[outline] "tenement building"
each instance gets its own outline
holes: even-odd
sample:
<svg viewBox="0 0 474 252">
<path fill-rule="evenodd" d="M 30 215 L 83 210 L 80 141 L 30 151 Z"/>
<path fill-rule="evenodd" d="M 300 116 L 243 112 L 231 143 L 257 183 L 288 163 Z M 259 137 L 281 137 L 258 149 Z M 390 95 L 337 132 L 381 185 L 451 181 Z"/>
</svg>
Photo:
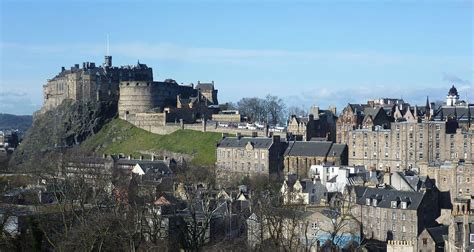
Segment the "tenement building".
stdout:
<svg viewBox="0 0 474 252">
<path fill-rule="evenodd" d="M 280 136 L 264 137 L 243 137 L 239 135 L 235 137 L 225 137 L 218 143 L 216 155 L 217 155 L 216 170 L 218 180 L 228 182 L 235 181 L 239 181 L 246 177 L 278 175 L 282 169 L 282 154 L 286 147 L 286 143 L 281 141 Z"/>
<path fill-rule="evenodd" d="M 451 122 L 426 121 L 424 122 L 397 122 L 391 123 L 391 129 L 385 129 L 380 127 L 351 130 L 348 144 L 349 148 L 349 165 L 363 165 L 385 170 L 387 169 L 396 170 L 419 167 L 423 165 L 434 163 L 440 163 L 446 160 L 473 160 L 474 156 L 474 146 L 473 131 L 467 131 L 460 128 L 452 127 Z"/>
<path fill-rule="evenodd" d="M 284 155 L 284 170 L 286 174 L 296 174 L 298 178 L 309 178 L 308 172 L 309 172 L 312 165 L 319 165 L 326 164 L 338 166 L 347 165 L 348 161 L 347 157 L 348 153 L 347 146 L 344 144 L 334 144 L 333 142 L 325 141 L 309 141 L 305 142 L 299 141 L 294 141 L 289 143 Z"/>
<path fill-rule="evenodd" d="M 450 191 L 451 200 L 452 202 L 456 198 L 463 199 L 470 199 L 474 193 L 474 164 L 471 162 L 448 162 L 448 161 L 441 164 L 434 164 L 421 166 L 420 174 L 424 175 L 428 175 L 436 181 L 437 186 L 440 191 L 446 192 Z"/>
<path fill-rule="evenodd" d="M 409 191 L 401 191 L 385 188 L 361 188 L 353 191 L 360 191 L 356 201 L 356 205 L 353 209 L 353 215 L 361 222 L 364 235 L 367 239 L 373 239 L 381 241 L 393 240 L 402 241 L 408 241 L 417 244 L 417 236 L 426 228 L 433 227 L 437 225 L 435 221 L 440 214 L 437 195 L 431 189 L 423 192 Z"/>
</svg>

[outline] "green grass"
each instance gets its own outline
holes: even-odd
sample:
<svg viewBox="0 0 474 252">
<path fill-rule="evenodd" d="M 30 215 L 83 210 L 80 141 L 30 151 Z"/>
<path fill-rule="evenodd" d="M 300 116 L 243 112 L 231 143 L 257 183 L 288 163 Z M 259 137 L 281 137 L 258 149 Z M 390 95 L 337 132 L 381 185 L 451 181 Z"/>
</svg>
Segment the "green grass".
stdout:
<svg viewBox="0 0 474 252">
<path fill-rule="evenodd" d="M 93 150 L 99 153 L 114 154 L 122 153 L 126 154 L 139 155 L 143 152 L 147 152 L 165 150 L 177 153 L 181 153 L 193 156 L 191 163 L 197 165 L 213 165 L 216 160 L 215 155 L 217 142 L 221 139 L 221 133 L 202 132 L 190 130 L 180 130 L 168 135 L 160 135 L 151 133 L 137 127 L 121 119 L 114 119 L 103 127 L 97 134 L 89 138 L 81 144 L 82 148 Z"/>
</svg>

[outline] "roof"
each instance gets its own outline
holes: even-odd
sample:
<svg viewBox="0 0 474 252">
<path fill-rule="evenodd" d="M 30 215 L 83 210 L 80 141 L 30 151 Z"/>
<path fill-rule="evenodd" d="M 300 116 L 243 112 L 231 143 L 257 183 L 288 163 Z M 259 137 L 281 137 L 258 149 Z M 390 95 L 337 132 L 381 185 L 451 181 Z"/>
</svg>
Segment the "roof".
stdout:
<svg viewBox="0 0 474 252">
<path fill-rule="evenodd" d="M 443 235 L 448 235 L 448 226 L 444 225 L 443 225 L 435 227 L 427 228 L 426 229 L 427 231 L 431 237 L 432 237 L 436 244 L 443 243 L 444 241 Z"/>
<path fill-rule="evenodd" d="M 145 174 L 150 175 L 157 173 L 162 174 L 168 174 L 172 173 L 166 161 L 160 160 L 153 160 L 155 161 L 147 160 L 120 159 L 116 161 L 118 165 L 127 165 L 134 166 L 137 164 L 141 167 Z"/>
<path fill-rule="evenodd" d="M 368 187 L 360 198 L 357 199 L 357 204 L 362 205 L 366 205 L 366 199 L 368 198 L 373 199 L 377 199 L 377 207 L 384 208 L 391 208 L 391 202 L 396 200 L 397 204 L 397 208 L 400 208 L 400 202 L 408 202 L 407 210 L 416 210 L 419 208 L 425 194 L 421 192 L 405 191 L 400 191 L 391 189 L 381 188 L 372 188 Z"/>
<path fill-rule="evenodd" d="M 465 121 L 469 120 L 469 115 L 471 118 L 471 120 L 474 120 L 474 106 L 469 106 L 471 107 L 465 106 L 453 106 L 451 107 L 442 107 L 438 110 L 435 112 L 434 119 L 443 121 L 444 120 L 448 117 L 452 116 L 452 117 L 456 116 L 456 119 L 461 121 Z"/>
<path fill-rule="evenodd" d="M 248 143 L 252 144 L 253 148 L 262 149 L 267 149 L 271 147 L 273 143 L 273 139 L 272 138 L 262 137 L 239 137 L 241 138 L 235 137 L 224 137 L 218 145 L 218 147 L 240 148 L 245 148 L 247 144 Z"/>
<path fill-rule="evenodd" d="M 345 144 L 332 144 L 331 148 L 328 154 L 330 156 L 339 156 L 347 149 L 347 145 Z"/>
<path fill-rule="evenodd" d="M 284 155 L 287 156 L 311 156 L 326 157 L 331 149 L 331 148 L 333 144 L 332 142 L 324 141 L 313 141 L 303 142 L 297 141 L 295 142 L 291 142 L 287 148 Z"/>
</svg>

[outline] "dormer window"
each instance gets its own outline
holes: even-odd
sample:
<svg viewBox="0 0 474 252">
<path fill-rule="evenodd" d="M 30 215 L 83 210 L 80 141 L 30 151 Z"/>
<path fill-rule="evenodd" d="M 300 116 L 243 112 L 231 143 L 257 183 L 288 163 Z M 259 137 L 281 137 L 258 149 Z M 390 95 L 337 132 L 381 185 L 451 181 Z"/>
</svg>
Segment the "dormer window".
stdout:
<svg viewBox="0 0 474 252">
<path fill-rule="evenodd" d="M 371 204 L 371 200 L 372 199 L 368 198 L 366 200 L 366 205 L 370 206 Z"/>
<path fill-rule="evenodd" d="M 397 201 L 391 201 L 391 207 L 393 208 L 397 208 Z"/>
<path fill-rule="evenodd" d="M 407 202 L 401 202 L 401 208 L 403 209 L 407 209 Z"/>
<path fill-rule="evenodd" d="M 372 206 L 376 207 L 377 205 L 377 199 L 374 199 L 372 202 Z"/>
</svg>

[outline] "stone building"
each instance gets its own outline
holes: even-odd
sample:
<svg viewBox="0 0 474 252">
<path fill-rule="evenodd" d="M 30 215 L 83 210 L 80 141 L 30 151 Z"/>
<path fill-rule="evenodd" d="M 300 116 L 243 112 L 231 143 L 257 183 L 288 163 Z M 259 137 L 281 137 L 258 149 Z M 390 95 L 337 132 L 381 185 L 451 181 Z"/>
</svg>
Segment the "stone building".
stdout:
<svg viewBox="0 0 474 252">
<path fill-rule="evenodd" d="M 349 150 L 349 165 L 363 165 L 383 170 L 390 169 L 393 171 L 418 167 L 422 165 L 434 163 L 440 163 L 446 160 L 451 160 L 456 162 L 459 160 L 473 160 L 474 156 L 474 136 L 473 131 L 468 131 L 461 129 L 454 129 L 449 122 L 426 121 L 418 123 L 404 122 L 397 122 L 391 123 L 390 129 L 386 129 L 379 127 L 372 129 L 357 129 L 350 131 L 348 144 Z"/>
<path fill-rule="evenodd" d="M 308 173 L 312 165 L 330 164 L 335 165 L 347 165 L 348 160 L 347 155 L 348 155 L 347 146 L 344 144 L 335 144 L 331 142 L 323 141 L 310 141 L 306 142 L 294 141 L 289 143 L 284 155 L 284 172 L 294 174 L 301 178 L 308 178 Z"/>
<path fill-rule="evenodd" d="M 239 181 L 246 177 L 259 176 L 259 175 L 268 177 L 273 174 L 280 175 L 283 165 L 282 154 L 286 147 L 286 143 L 281 141 L 280 136 L 264 137 L 243 137 L 239 135 L 235 137 L 224 137 L 218 144 L 216 154 L 217 159 L 216 166 L 216 171 L 218 180 L 223 181 Z"/>
<path fill-rule="evenodd" d="M 373 239 L 381 241 L 392 240 L 412 242 L 417 244 L 417 236 L 426 228 L 436 226 L 436 219 L 440 214 L 437 195 L 431 190 L 417 192 L 413 191 L 402 191 L 386 188 L 367 188 L 369 187 L 358 190 L 351 190 L 354 192 L 359 191 L 360 195 L 356 198 L 356 205 L 352 210 L 353 214 L 362 224 L 362 228 L 366 239 Z"/>
<path fill-rule="evenodd" d="M 448 235 L 448 226 L 442 225 L 439 226 L 427 228 L 419 235 L 418 240 L 418 251 L 423 252 L 441 252 L 445 251 L 445 239 Z"/>
<path fill-rule="evenodd" d="M 120 83 L 120 97 L 118 103 L 119 117 L 140 127 L 147 124 L 162 125 L 168 122 L 175 122 L 182 120 L 187 123 L 193 123 L 197 119 L 210 119 L 213 113 L 218 111 L 217 96 L 217 90 L 214 89 L 214 84 L 199 84 L 195 89 L 193 85 L 180 85 L 174 80 L 168 79 L 162 82 L 156 81 L 125 81 Z"/>
<path fill-rule="evenodd" d="M 452 202 L 456 198 L 465 198 L 470 199 L 474 194 L 474 164 L 471 162 L 444 162 L 446 163 L 435 165 L 437 164 L 422 166 L 420 170 L 420 174 L 424 175 L 428 175 L 436 181 L 436 184 L 439 190 L 443 192 L 450 192 Z"/>
<path fill-rule="evenodd" d="M 327 141 L 335 141 L 336 135 L 336 122 L 337 120 L 335 108 L 331 108 L 327 110 L 321 110 L 316 106 L 311 107 L 311 112 L 308 117 L 303 117 L 292 115 L 288 122 L 287 131 L 291 138 L 300 141 L 309 141 L 312 139 L 319 139 Z"/>
<path fill-rule="evenodd" d="M 131 66 L 112 67 L 112 56 L 106 56 L 106 62 L 101 66 L 97 66 L 92 62 L 84 62 L 81 67 L 77 64 L 67 70 L 63 66 L 59 73 L 53 78 L 48 80 L 47 84 L 43 86 L 44 99 L 44 103 L 40 112 L 44 112 L 56 107 L 66 99 L 86 101 L 106 101 L 117 102 L 119 97 L 119 83 L 122 81 L 153 81 L 153 76 L 152 69 L 139 62 L 135 65 Z"/>
</svg>

